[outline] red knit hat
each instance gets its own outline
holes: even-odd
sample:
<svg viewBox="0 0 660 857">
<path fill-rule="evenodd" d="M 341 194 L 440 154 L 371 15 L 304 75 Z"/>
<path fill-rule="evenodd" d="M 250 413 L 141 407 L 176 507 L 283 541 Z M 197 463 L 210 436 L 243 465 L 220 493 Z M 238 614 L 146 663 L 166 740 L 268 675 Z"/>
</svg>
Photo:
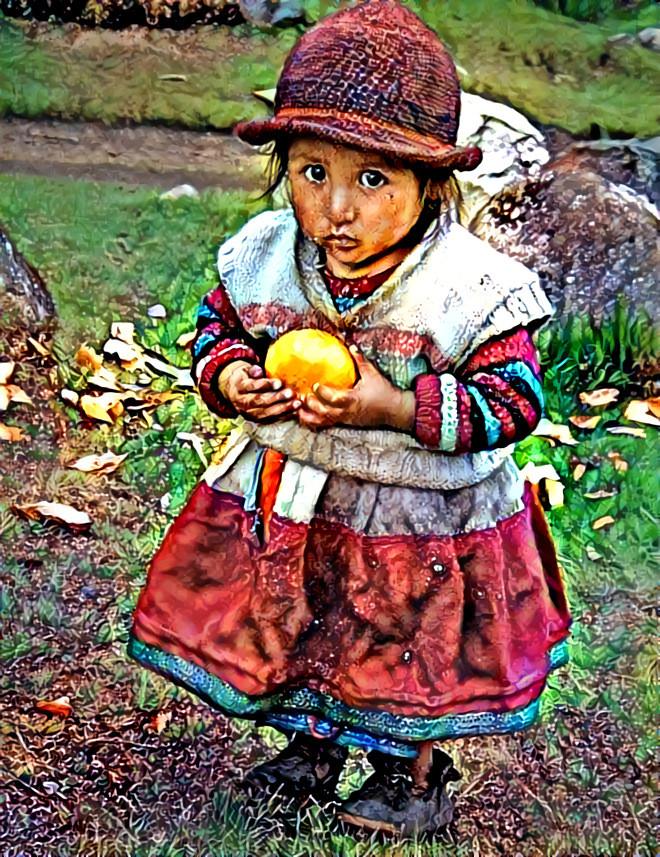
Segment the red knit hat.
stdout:
<svg viewBox="0 0 660 857">
<path fill-rule="evenodd" d="M 456 71 L 448 51 L 433 32 L 410 10 L 394 0 L 368 0 L 352 8 L 330 15 L 303 35 L 288 56 L 277 86 L 274 118 L 240 123 L 234 131 L 241 139 L 259 146 L 283 135 L 313 135 L 364 150 L 374 151 L 410 162 L 421 162 L 432 168 L 467 170 L 475 168 L 481 161 L 481 151 L 475 147 L 459 148 L 455 146 L 460 109 L 460 90 Z"/>
</svg>

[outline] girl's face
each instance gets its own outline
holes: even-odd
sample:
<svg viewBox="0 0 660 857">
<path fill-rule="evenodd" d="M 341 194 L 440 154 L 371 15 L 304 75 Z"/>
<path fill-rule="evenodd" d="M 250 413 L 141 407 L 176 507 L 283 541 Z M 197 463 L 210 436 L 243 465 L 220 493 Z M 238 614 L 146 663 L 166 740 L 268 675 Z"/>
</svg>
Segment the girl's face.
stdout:
<svg viewBox="0 0 660 857">
<path fill-rule="evenodd" d="M 329 271 L 338 277 L 355 278 L 377 273 L 397 264 L 406 256 L 410 248 L 394 246 L 404 238 L 418 219 L 423 207 L 420 183 L 413 171 L 403 166 L 393 166 L 381 156 L 310 137 L 299 137 L 292 142 L 289 151 L 288 171 L 295 214 L 303 232 L 326 251 Z"/>
</svg>

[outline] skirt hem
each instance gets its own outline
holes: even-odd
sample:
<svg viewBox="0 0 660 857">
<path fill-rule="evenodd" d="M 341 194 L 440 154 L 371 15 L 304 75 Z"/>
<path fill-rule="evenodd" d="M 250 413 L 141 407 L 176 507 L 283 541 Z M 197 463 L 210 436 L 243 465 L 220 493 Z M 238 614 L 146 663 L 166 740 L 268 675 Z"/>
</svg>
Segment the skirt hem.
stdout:
<svg viewBox="0 0 660 857">
<path fill-rule="evenodd" d="M 176 655 L 145 643 L 132 634 L 128 646 L 128 654 L 142 665 L 162 675 L 195 694 L 228 716 L 251 719 L 259 725 L 270 725 L 287 730 L 301 731 L 345 745 L 380 751 L 400 756 L 414 756 L 417 751 L 414 745 L 422 741 L 441 740 L 487 734 L 499 734 L 526 729 L 538 719 L 545 678 L 541 681 L 537 696 L 522 707 L 502 712 L 475 712 L 443 715 L 436 717 L 410 717 L 372 709 L 357 709 L 318 691 L 302 688 L 260 697 L 252 697 L 239 691 L 218 677 Z M 547 672 L 569 663 L 568 640 L 564 637 L 547 654 Z"/>
</svg>

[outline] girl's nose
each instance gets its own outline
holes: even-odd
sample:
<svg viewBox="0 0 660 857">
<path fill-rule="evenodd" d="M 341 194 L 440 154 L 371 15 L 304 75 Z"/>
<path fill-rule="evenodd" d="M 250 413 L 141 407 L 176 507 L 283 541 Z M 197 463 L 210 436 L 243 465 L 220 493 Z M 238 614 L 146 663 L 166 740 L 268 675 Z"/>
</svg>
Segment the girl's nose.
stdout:
<svg viewBox="0 0 660 857">
<path fill-rule="evenodd" d="M 333 186 L 330 193 L 330 218 L 334 225 L 353 221 L 355 217 L 355 208 L 353 196 L 349 189 L 340 185 L 341 186 Z"/>
</svg>

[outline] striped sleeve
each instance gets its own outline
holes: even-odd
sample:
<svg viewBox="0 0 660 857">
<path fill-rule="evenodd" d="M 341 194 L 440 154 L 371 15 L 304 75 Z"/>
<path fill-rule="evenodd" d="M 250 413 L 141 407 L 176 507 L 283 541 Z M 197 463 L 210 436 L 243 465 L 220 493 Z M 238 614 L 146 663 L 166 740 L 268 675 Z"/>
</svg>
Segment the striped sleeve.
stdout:
<svg viewBox="0 0 660 857">
<path fill-rule="evenodd" d="M 259 363 L 254 341 L 244 329 L 222 283 L 203 297 L 197 314 L 196 335 L 191 347 L 192 359 L 192 374 L 204 402 L 213 412 L 222 417 L 234 417 L 237 413 L 232 404 L 219 393 L 218 386 L 218 377 L 226 365 L 235 360 L 244 360 L 254 363 Z"/>
<path fill-rule="evenodd" d="M 539 365 L 534 345 L 528 330 L 523 329 L 482 345 L 469 359 L 457 374 L 428 374 L 417 376 L 413 385 L 416 400 L 414 434 L 421 443 L 450 454 L 460 454 L 495 449 L 521 440 L 532 432 L 541 418 L 544 403 Z"/>
</svg>

